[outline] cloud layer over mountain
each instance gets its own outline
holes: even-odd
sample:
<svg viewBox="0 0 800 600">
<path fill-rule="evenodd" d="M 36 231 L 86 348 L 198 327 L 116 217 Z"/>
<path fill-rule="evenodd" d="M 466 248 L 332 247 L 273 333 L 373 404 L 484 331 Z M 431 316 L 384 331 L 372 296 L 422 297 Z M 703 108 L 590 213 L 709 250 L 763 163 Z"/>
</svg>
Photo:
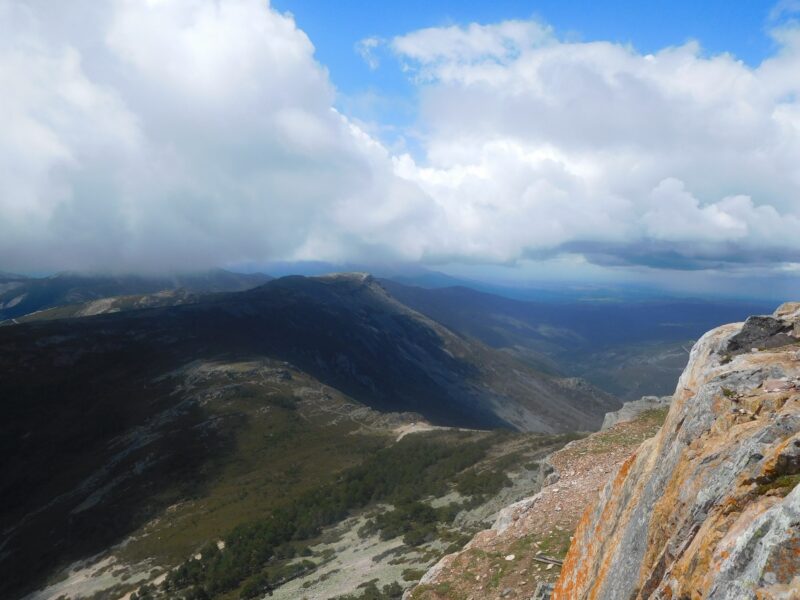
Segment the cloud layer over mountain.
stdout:
<svg viewBox="0 0 800 600">
<path fill-rule="evenodd" d="M 692 269 L 748 263 L 784 270 L 800 258 L 800 28 L 788 25 L 773 32 L 778 47 L 773 57 L 753 68 L 728 55 L 706 56 L 695 42 L 646 55 L 612 42 L 565 42 L 548 26 L 531 20 L 425 29 L 382 42 L 374 38 L 359 47 L 375 69 L 397 68 L 376 54 L 381 48 L 396 58 L 418 87 L 420 154 L 397 154 L 335 109 L 336 89 L 299 24 L 261 0 L 78 0 L 71 2 L 0 0 L 0 255 L 5 269 L 116 268 L 128 269 L 192 268 L 245 261 L 311 259 L 339 261 L 507 262 L 570 253 L 603 265 L 635 264 Z"/>
<path fill-rule="evenodd" d="M 334 91 L 324 68 L 314 61 L 312 44 L 291 18 L 276 13 L 260 0 L 202 0 L 47 3 L 0 2 L 0 84 L 6 92 L 0 100 L 0 177 L 5 183 L 0 199 L 0 253 L 9 268 L 120 267 L 124 268 L 195 267 L 246 259 L 321 256 L 332 258 L 365 252 L 419 251 L 404 222 L 426 221 L 432 205 L 416 185 L 395 175 L 388 152 L 333 109 Z"/>
</svg>

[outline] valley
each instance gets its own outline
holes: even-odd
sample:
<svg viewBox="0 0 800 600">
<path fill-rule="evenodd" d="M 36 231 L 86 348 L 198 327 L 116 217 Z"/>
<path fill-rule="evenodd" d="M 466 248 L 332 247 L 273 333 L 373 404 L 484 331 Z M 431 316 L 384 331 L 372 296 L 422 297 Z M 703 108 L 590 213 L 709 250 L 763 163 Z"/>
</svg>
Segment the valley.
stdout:
<svg viewBox="0 0 800 600">
<path fill-rule="evenodd" d="M 594 299 L 563 293 L 559 299 L 550 301 L 513 299 L 461 286 L 431 289 L 382 280 L 387 290 L 402 302 L 454 330 L 479 340 L 493 348 L 500 349 L 539 370 L 550 373 L 582 378 L 624 401 L 636 399 L 644 395 L 664 395 L 673 393 L 676 382 L 687 363 L 692 344 L 708 330 L 721 324 L 741 320 L 750 315 L 772 312 L 776 306 L 762 302 L 697 300 L 688 298 L 634 300 L 625 296 Z"/>
</svg>

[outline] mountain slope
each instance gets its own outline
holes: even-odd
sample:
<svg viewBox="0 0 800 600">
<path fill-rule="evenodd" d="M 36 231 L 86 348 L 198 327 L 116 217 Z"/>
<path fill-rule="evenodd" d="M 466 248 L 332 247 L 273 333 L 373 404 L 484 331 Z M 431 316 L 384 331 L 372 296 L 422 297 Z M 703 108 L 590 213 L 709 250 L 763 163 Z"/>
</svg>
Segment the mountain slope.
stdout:
<svg viewBox="0 0 800 600">
<path fill-rule="evenodd" d="M 552 598 L 565 600 L 630 598 L 635 599 L 697 598 L 724 600 L 796 598 L 800 587 L 800 400 L 800 303 L 784 305 L 772 316 L 750 318 L 744 323 L 723 326 L 706 334 L 693 349 L 690 363 L 680 380 L 667 419 L 658 436 L 647 442 L 617 470 L 605 487 L 596 505 L 584 514 Z"/>
<path fill-rule="evenodd" d="M 744 323 L 723 326 L 702 337 L 695 347 L 669 407 L 653 400 L 639 403 L 657 406 L 572 443 L 548 457 L 543 491 L 503 509 L 491 529 L 479 533 L 459 552 L 443 557 L 404 598 L 427 600 L 455 600 L 463 598 L 557 600 L 689 600 L 795 600 L 800 590 L 800 303 L 786 304 L 771 316 L 751 317 Z"/>
<path fill-rule="evenodd" d="M 419 584 L 407 594 L 407 600 L 459 600 L 465 598 L 485 600 L 542 600 L 535 592 L 552 585 L 558 577 L 559 565 L 570 545 L 570 539 L 586 507 L 594 500 L 612 472 L 631 455 L 642 442 L 656 434 L 663 422 L 665 410 L 651 410 L 636 415 L 632 420 L 618 423 L 610 428 L 573 441 L 545 458 L 540 471 L 541 489 L 536 493 L 506 506 L 497 514 L 491 527 L 479 532 L 458 552 L 446 555 L 423 576 Z"/>
<path fill-rule="evenodd" d="M 330 409 L 354 425 L 344 429 L 327 429 L 317 437 L 332 446 L 329 455 L 339 456 L 325 473 L 331 475 L 358 456 L 369 455 L 374 442 L 350 434 L 362 426 L 346 417 L 360 407 L 373 415 L 364 424 L 368 431 L 382 413 L 405 413 L 405 423 L 424 417 L 437 424 L 487 428 L 498 426 L 547 432 L 598 427 L 604 414 L 618 403 L 578 381 L 549 378 L 503 354 L 454 333 L 399 303 L 367 275 L 351 275 L 323 278 L 288 277 L 245 292 L 212 295 L 186 305 L 14 325 L 0 328 L 0 394 L 5 417 L 0 424 L 0 505 L 2 540 L 0 563 L 5 589 L 15 589 L 64 561 L 78 559 L 108 546 L 173 504 L 204 494 L 217 478 L 223 457 L 240 452 L 242 428 L 264 413 L 282 415 L 286 426 L 253 435 L 293 454 L 315 430 L 307 413 L 292 413 L 293 398 L 307 389 L 326 389 L 350 408 Z M 216 374 L 210 387 L 200 375 L 210 369 Z M 281 467 L 292 473 L 292 463 Z M 46 548 L 37 541 L 48 538 Z"/>
<path fill-rule="evenodd" d="M 662 395 L 672 393 L 676 381 L 686 364 L 689 348 L 695 339 L 713 327 L 774 308 L 770 306 L 739 302 L 721 302 L 675 299 L 633 301 L 569 300 L 549 302 L 516 300 L 460 286 L 433 289 L 404 285 L 394 281 L 384 281 L 383 285 L 395 297 L 408 306 L 438 321 L 454 331 L 474 337 L 494 348 L 502 349 L 540 370 L 581 377 L 624 400 L 634 400 L 644 395 Z"/>
<path fill-rule="evenodd" d="M 74 304 L 61 305 L 32 312 L 0 323 L 6 325 L 70 318 L 77 318 L 149 308 L 176 306 L 199 302 L 206 294 L 189 292 L 183 288 L 166 290 L 150 294 L 140 294 L 106 297 Z"/>
<path fill-rule="evenodd" d="M 168 290 L 180 290 L 191 293 L 231 292 L 246 290 L 265 283 L 271 277 L 261 274 L 240 274 L 218 269 L 212 271 L 171 276 L 97 275 L 64 272 L 45 278 L 26 278 L 10 275 L 0 276 L 0 321 L 17 318 L 24 315 L 58 306 L 77 304 L 116 296 L 154 294 Z"/>
<path fill-rule="evenodd" d="M 18 350 L 3 357 L 13 363 L 30 353 L 31 369 L 57 373 L 59 360 L 74 362 L 74 356 L 90 359 L 104 347 L 104 357 L 114 352 L 129 354 L 136 347 L 139 362 L 153 359 L 159 366 L 177 368 L 190 359 L 234 355 L 262 355 L 290 362 L 378 410 L 412 410 L 442 424 L 480 426 L 507 425 L 526 430 L 553 431 L 596 428 L 606 411 L 617 406 L 613 399 L 578 381 L 555 379 L 530 369 L 510 357 L 453 333 L 437 323 L 403 306 L 368 276 L 354 275 L 323 278 L 286 277 L 245 293 L 212 296 L 195 304 L 76 319 L 26 324 L 3 329 L 0 339 Z M 15 377 L 26 378 L 33 375 L 21 369 Z M 73 358 L 53 358 L 63 354 Z"/>
<path fill-rule="evenodd" d="M 115 590 L 162 573 L 197 553 L 197 549 L 226 536 L 238 526 L 262 518 L 316 486 L 334 481 L 338 474 L 391 443 L 396 426 L 407 424 L 419 416 L 376 413 L 284 363 L 264 359 L 247 361 L 196 361 L 154 380 L 118 382 L 112 391 L 99 379 L 99 391 L 108 395 L 106 403 L 89 396 L 81 408 L 68 393 L 37 409 L 47 414 L 48 421 L 22 435 L 13 462 L 2 467 L 2 552 L 0 556 L 0 598 L 18 598 L 27 590 L 50 587 L 31 598 L 88 597 L 105 589 L 100 597 L 119 598 Z M 74 410 L 59 410 L 58 403 L 66 403 Z"/>
<path fill-rule="evenodd" d="M 358 275 L 322 278 L 287 277 L 247 293 L 241 298 L 258 298 L 270 314 L 283 310 L 287 298 L 291 298 L 293 311 L 300 309 L 307 318 L 286 323 L 280 319 L 275 320 L 275 333 L 286 329 L 285 335 L 306 341 L 290 359 L 313 369 L 312 362 L 322 367 L 319 374 L 376 408 L 394 410 L 399 400 L 405 410 L 412 410 L 445 424 L 472 424 L 503 423 L 523 430 L 556 431 L 594 428 L 600 414 L 617 401 L 578 380 L 552 378 L 529 368 L 503 353 L 499 353 L 470 338 L 457 335 L 445 327 L 400 303 L 370 276 Z M 455 422 L 456 415 L 467 415 L 473 411 L 488 422 Z M 303 348 L 315 347 L 316 356 L 310 356 Z M 396 398 L 387 397 L 386 388 L 394 389 Z M 341 323 L 349 323 L 345 330 L 340 330 Z"/>
</svg>

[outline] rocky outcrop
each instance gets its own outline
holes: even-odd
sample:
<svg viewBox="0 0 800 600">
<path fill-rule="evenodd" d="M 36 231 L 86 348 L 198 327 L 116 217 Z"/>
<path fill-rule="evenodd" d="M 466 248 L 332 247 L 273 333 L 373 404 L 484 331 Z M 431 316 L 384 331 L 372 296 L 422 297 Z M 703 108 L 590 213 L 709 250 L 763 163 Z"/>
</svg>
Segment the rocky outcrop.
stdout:
<svg viewBox="0 0 800 600">
<path fill-rule="evenodd" d="M 623 407 L 616 411 L 606 413 L 602 426 L 603 430 L 610 428 L 618 423 L 632 420 L 645 411 L 654 410 L 662 410 L 669 407 L 672 397 L 668 396 L 659 397 L 657 396 L 643 396 L 641 399 L 624 403 Z"/>
<path fill-rule="evenodd" d="M 498 512 L 491 528 L 480 532 L 459 552 L 445 556 L 425 574 L 418 586 L 405 595 L 406 600 L 440 600 L 457 598 L 468 600 L 530 600 L 534 598 L 548 598 L 551 584 L 558 578 L 559 564 L 569 545 L 571 536 L 584 510 L 594 499 L 609 477 L 645 439 L 652 437 L 660 427 L 663 414 L 652 411 L 638 415 L 634 419 L 569 443 L 561 449 L 549 455 L 539 468 L 541 492 L 510 505 Z"/>
<path fill-rule="evenodd" d="M 583 514 L 552 598 L 556 599 L 704 599 L 708 600 L 781 599 L 800 598 L 800 459 L 800 303 L 786 304 L 771 316 L 750 318 L 746 323 L 723 326 L 706 334 L 692 349 L 690 361 L 679 382 L 667 420 L 658 435 L 645 443 L 615 471 L 592 507 Z"/>
</svg>

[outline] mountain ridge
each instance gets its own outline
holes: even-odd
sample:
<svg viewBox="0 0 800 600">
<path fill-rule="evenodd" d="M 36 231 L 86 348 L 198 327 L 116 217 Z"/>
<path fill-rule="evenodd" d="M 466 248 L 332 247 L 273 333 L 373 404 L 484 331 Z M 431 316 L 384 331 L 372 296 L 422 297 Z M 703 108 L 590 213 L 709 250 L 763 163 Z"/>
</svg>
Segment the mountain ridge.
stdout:
<svg viewBox="0 0 800 600">
<path fill-rule="evenodd" d="M 4 535 L 13 559 L 43 569 L 58 557 L 96 550 L 164 508 L 158 498 L 172 501 L 196 494 L 208 481 L 207 463 L 232 452 L 236 432 L 259 410 L 226 412 L 210 419 L 204 406 L 218 396 L 187 395 L 174 385 L 176 374 L 193 373 L 197 364 L 231 364 L 230 385 L 222 372 L 219 393 L 229 388 L 248 403 L 260 372 L 254 369 L 251 381 L 235 384 L 240 365 L 265 361 L 283 367 L 271 369 L 267 389 L 255 397 L 270 409 L 269 387 L 277 385 L 297 393 L 320 385 L 375 413 L 416 413 L 433 424 L 485 429 L 498 428 L 552 432 L 600 426 L 604 412 L 618 405 L 614 399 L 579 382 L 555 380 L 475 341 L 459 335 L 392 298 L 374 279 L 360 274 L 320 278 L 291 277 L 272 281 L 248 291 L 207 295 L 194 303 L 12 325 L 0 328 L 0 392 L 8 418 L 0 424 L 1 449 L 6 460 L 0 475 Z M 41 565 L 34 559 L 42 548 L 28 546 L 28 539 L 40 539 L 46 532 L 51 541 Z M 292 415 L 292 398 L 272 408 Z M 290 430 L 302 432 L 304 424 L 294 416 Z"/>
<path fill-rule="evenodd" d="M 62 272 L 43 278 L 16 278 L 0 283 L 0 322 L 13 319 L 39 311 L 118 296 L 155 294 L 159 292 L 181 290 L 194 294 L 239 291 L 261 285 L 272 278 L 266 274 L 241 274 L 221 269 L 211 271 L 171 275 L 129 275 L 95 274 L 75 272 Z"/>
</svg>

